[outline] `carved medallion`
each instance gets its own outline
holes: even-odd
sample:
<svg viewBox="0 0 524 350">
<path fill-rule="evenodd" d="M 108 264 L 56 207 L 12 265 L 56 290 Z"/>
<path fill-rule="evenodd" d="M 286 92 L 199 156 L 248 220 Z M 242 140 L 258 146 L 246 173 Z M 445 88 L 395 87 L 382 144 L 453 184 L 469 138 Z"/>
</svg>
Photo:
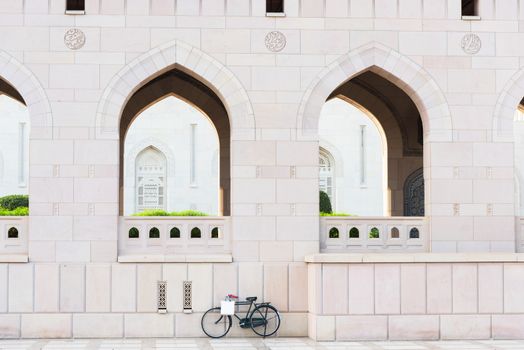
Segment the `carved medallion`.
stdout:
<svg viewBox="0 0 524 350">
<path fill-rule="evenodd" d="M 72 50 L 77 50 L 83 47 L 85 43 L 86 39 L 85 35 L 81 30 L 74 28 L 67 30 L 64 36 L 64 42 L 66 46 L 67 47 Z"/>
<path fill-rule="evenodd" d="M 273 52 L 279 52 L 283 50 L 285 48 L 286 44 L 286 38 L 284 34 L 278 31 L 272 31 L 267 34 L 265 38 L 265 44 L 268 50 L 272 51 Z"/>
<path fill-rule="evenodd" d="M 471 33 L 465 34 L 461 41 L 461 46 L 464 52 L 471 55 L 475 54 L 479 52 L 481 48 L 481 40 L 479 36 L 475 34 Z"/>
</svg>

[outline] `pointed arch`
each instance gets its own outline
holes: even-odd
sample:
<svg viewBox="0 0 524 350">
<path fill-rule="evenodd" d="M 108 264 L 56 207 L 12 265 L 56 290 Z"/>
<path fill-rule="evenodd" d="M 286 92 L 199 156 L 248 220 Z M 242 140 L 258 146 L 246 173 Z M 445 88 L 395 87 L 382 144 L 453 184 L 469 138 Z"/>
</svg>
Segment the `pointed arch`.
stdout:
<svg viewBox="0 0 524 350">
<path fill-rule="evenodd" d="M 180 41 L 174 40 L 141 55 L 129 63 L 117 73 L 105 89 L 98 106 L 96 118 L 96 138 L 119 140 L 119 123 L 123 108 L 133 94 L 150 81 L 173 69 L 178 69 L 203 83 L 215 93 L 222 101 L 227 111 L 233 133 L 231 139 L 255 140 L 255 122 L 253 110 L 246 91 L 235 75 L 217 60 L 198 49 Z"/>
<path fill-rule="evenodd" d="M 26 105 L 28 109 L 31 123 L 30 139 L 51 139 L 53 130 L 51 108 L 47 97 L 45 91 L 36 77 L 31 71 L 11 55 L 0 49 L 0 78 L 9 89 L 7 90 L 12 90 L 11 96 Z"/>
<path fill-rule="evenodd" d="M 499 96 L 495 106 L 493 120 L 493 141 L 498 142 L 514 142 L 513 125 L 515 113 L 524 97 L 524 69 L 521 69 L 512 76 L 508 82 L 507 82 Z"/>
<path fill-rule="evenodd" d="M 303 97 L 297 115 L 297 125 L 298 133 L 297 138 L 307 140 L 316 140 L 318 136 L 318 123 L 321 108 L 332 92 L 343 83 L 364 72 L 370 70 L 388 80 L 404 91 L 414 102 L 420 113 L 424 128 L 425 140 L 430 141 L 452 141 L 452 120 L 448 105 L 444 95 L 435 81 L 423 68 L 410 59 L 390 48 L 378 43 L 373 42 L 353 50 L 339 58 L 323 70 L 310 85 Z"/>
</svg>

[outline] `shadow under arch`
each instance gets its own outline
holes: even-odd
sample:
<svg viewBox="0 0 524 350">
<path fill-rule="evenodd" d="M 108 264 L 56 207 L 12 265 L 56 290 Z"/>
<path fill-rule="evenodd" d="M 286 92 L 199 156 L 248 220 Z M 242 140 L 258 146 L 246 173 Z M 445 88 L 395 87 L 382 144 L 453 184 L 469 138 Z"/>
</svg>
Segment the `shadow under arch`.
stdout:
<svg viewBox="0 0 524 350">
<path fill-rule="evenodd" d="M 246 90 L 233 73 L 217 60 L 197 48 L 177 40 L 173 40 L 155 48 L 137 57 L 118 72 L 110 82 L 104 91 L 97 109 L 96 122 L 96 138 L 117 140 L 120 134 L 119 129 L 122 113 L 132 95 L 145 85 L 166 73 L 174 70 L 179 71 L 192 78 L 208 88 L 221 101 L 228 115 L 233 132 L 233 140 L 237 138 L 244 140 L 255 140 L 255 121 L 253 109 Z"/>
<path fill-rule="evenodd" d="M 337 59 L 317 75 L 315 79 L 310 85 L 303 97 L 297 115 L 298 139 L 316 139 L 318 134 L 318 120 L 322 106 L 331 94 L 342 84 L 367 71 L 373 72 L 394 84 L 408 95 L 416 106 L 420 114 L 426 138 L 431 141 L 452 141 L 452 120 L 448 105 L 444 95 L 435 81 L 424 69 L 413 61 L 394 50 L 376 42 L 372 42 L 355 49 Z"/>
</svg>

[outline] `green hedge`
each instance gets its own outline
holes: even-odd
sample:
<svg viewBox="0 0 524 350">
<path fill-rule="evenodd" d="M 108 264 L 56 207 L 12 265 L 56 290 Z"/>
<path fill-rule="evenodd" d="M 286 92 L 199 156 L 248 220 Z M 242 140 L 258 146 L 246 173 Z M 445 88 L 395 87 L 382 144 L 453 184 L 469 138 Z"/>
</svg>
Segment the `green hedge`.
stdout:
<svg viewBox="0 0 524 350">
<path fill-rule="evenodd" d="M 28 195 L 7 195 L 9 196 L 0 197 L 0 207 L 1 207 L 8 210 L 13 210 L 20 207 L 29 207 L 29 199 Z"/>
<path fill-rule="evenodd" d="M 131 215 L 134 216 L 208 216 L 208 214 L 201 212 L 193 210 L 188 210 L 176 212 L 169 212 L 162 210 L 147 210 L 137 213 Z"/>
<path fill-rule="evenodd" d="M 0 216 L 28 216 L 29 214 L 29 208 L 27 207 L 19 207 L 12 210 L 10 210 L 3 208 L 0 207 Z"/>
</svg>

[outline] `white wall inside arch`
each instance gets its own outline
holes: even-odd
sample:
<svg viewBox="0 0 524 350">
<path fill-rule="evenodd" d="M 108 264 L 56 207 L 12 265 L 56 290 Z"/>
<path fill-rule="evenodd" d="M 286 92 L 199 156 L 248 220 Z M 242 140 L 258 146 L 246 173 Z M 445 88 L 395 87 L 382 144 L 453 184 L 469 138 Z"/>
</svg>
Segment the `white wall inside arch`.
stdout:
<svg viewBox="0 0 524 350">
<path fill-rule="evenodd" d="M 19 102 L 5 95 L 0 95 L 0 149 L 1 155 L 0 160 L 3 164 L 0 164 L 0 196 L 15 194 L 28 194 L 29 149 L 29 133 L 30 127 L 29 113 L 26 106 Z"/>
<path fill-rule="evenodd" d="M 165 205 L 164 209 L 170 211 L 178 211 L 191 209 L 205 212 L 214 216 L 218 213 L 219 189 L 218 171 L 219 163 L 216 156 L 219 148 L 218 137 L 216 130 L 208 117 L 191 105 L 173 96 L 169 96 L 152 105 L 137 116 L 129 128 L 124 145 L 124 215 L 129 215 L 138 211 L 136 204 L 136 154 L 146 147 L 151 146 L 160 151 L 166 158 Z M 194 166 L 194 180 L 190 175 Z"/>
<path fill-rule="evenodd" d="M 381 216 L 385 214 L 384 198 L 385 194 L 385 149 L 380 132 L 375 123 L 361 110 L 349 103 L 338 98 L 334 98 L 324 104 L 322 109 L 319 124 L 320 145 L 334 157 L 333 171 L 334 177 L 333 182 L 334 186 L 332 204 L 334 211 L 363 216 Z"/>
<path fill-rule="evenodd" d="M 524 109 L 518 108 L 515 112 L 513 134 L 514 134 L 515 152 L 515 171 L 516 193 L 516 204 L 517 211 L 516 215 L 524 216 L 524 192 L 522 188 L 524 181 Z"/>
</svg>

